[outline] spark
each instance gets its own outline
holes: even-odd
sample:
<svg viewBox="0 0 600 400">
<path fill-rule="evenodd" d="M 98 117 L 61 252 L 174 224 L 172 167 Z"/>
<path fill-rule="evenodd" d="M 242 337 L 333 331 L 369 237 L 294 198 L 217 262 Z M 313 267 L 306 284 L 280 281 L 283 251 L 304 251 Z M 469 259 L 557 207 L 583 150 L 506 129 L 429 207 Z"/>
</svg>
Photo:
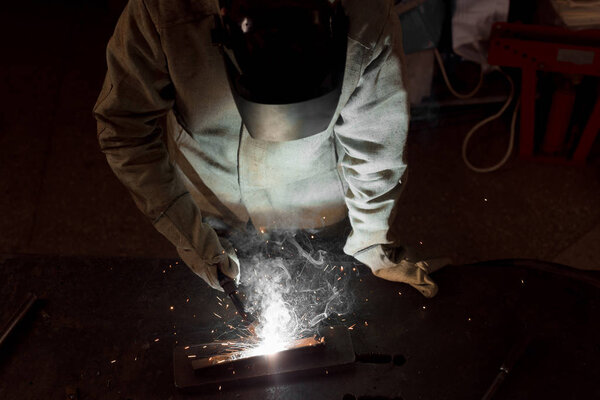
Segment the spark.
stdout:
<svg viewBox="0 0 600 400">
<path fill-rule="evenodd" d="M 366 320 L 364 323 L 365 326 L 368 326 L 368 322 Z"/>
<path fill-rule="evenodd" d="M 174 306 L 170 306 L 170 310 L 174 310 Z"/>
<path fill-rule="evenodd" d="M 423 242 L 421 241 L 418 242 L 420 243 L 418 244 L 423 245 Z"/>
<path fill-rule="evenodd" d="M 185 346 L 184 349 L 187 350 L 191 347 L 189 346 Z"/>
<path fill-rule="evenodd" d="M 213 311 L 213 315 L 214 315 L 220 319 L 222 319 L 222 317 L 218 314 L 214 312 Z"/>
<path fill-rule="evenodd" d="M 347 329 L 352 330 L 353 330 L 356 324 L 354 324 Z"/>
<path fill-rule="evenodd" d="M 426 308 L 426 306 L 422 306 L 422 309 L 425 310 Z"/>
<path fill-rule="evenodd" d="M 236 354 L 235 357 L 247 357 L 270 354 L 290 348 L 296 341 L 313 335 L 322 321 L 333 315 L 341 316 L 347 313 L 352 302 L 348 300 L 343 283 L 333 283 L 342 280 L 342 276 L 335 276 L 333 272 L 337 266 L 326 263 L 325 252 L 321 250 L 315 252 L 305 249 L 292 237 L 286 237 L 283 241 L 275 243 L 276 247 L 286 251 L 295 251 L 301 256 L 302 264 L 287 265 L 288 261 L 276 255 L 256 256 L 254 265 L 261 268 L 252 268 L 249 272 L 249 280 L 246 292 L 249 311 L 259 318 L 253 336 L 243 336 L 242 341 L 230 345 L 227 350 Z M 234 327 L 224 322 L 234 334 L 240 336 Z M 310 275 L 311 265 L 316 276 Z M 244 335 L 249 335 L 243 329 L 239 331 Z M 340 265 L 340 272 L 344 273 L 344 268 Z"/>
<path fill-rule="evenodd" d="M 157 338 L 153 341 L 155 342 L 159 342 L 159 340 L 161 339 Z"/>
<path fill-rule="evenodd" d="M 188 297 L 186 300 L 186 303 L 189 303 L 190 299 Z"/>
<path fill-rule="evenodd" d="M 111 360 L 110 363 L 112 364 L 116 363 L 117 360 Z"/>
<path fill-rule="evenodd" d="M 188 355 L 187 357 L 190 359 L 196 358 L 198 356 L 196 355 Z"/>
</svg>

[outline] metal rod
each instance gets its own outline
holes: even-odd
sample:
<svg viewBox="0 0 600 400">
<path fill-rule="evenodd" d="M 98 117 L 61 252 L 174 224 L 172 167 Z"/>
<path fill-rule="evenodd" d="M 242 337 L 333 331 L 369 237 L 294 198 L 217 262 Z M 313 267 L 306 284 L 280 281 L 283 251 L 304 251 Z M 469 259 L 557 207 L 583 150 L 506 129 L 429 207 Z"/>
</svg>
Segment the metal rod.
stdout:
<svg viewBox="0 0 600 400">
<path fill-rule="evenodd" d="M 27 298 L 17 310 L 13 315 L 6 325 L 2 328 L 1 332 L 0 341 L 0 347 L 21 320 L 22 321 L 37 299 L 36 295 L 32 293 L 29 293 Z"/>
<path fill-rule="evenodd" d="M 507 376 L 512 370 L 521 357 L 527 349 L 533 338 L 532 334 L 527 334 L 522 337 L 515 343 L 501 366 L 499 371 L 493 382 L 482 398 L 482 400 L 491 400 L 494 396 Z"/>
</svg>

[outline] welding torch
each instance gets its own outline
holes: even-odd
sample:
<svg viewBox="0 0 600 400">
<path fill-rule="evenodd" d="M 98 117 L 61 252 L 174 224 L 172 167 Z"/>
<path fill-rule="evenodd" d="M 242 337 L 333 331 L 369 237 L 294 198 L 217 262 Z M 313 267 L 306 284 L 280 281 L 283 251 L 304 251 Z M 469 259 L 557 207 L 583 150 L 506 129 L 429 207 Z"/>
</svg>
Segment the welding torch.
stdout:
<svg viewBox="0 0 600 400">
<path fill-rule="evenodd" d="M 217 268 L 218 276 L 219 283 L 223 289 L 225 293 L 231 300 L 238 313 L 241 317 L 246 323 L 251 324 L 255 322 L 255 318 L 250 314 L 246 311 L 243 303 L 240 297 L 240 294 L 234 280 L 228 276 L 221 272 L 219 268 Z"/>
</svg>

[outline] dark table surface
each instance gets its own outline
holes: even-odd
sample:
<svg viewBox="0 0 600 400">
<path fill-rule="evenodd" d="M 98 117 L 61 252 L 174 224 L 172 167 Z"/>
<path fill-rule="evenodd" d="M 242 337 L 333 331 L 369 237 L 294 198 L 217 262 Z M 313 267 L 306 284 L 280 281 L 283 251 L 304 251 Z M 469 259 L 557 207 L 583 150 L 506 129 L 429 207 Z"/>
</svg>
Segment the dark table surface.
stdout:
<svg viewBox="0 0 600 400">
<path fill-rule="evenodd" d="M 492 266 L 452 266 L 433 275 L 441 288 L 435 299 L 426 299 L 410 287 L 377 279 L 361 266 L 357 270 L 343 276 L 352 312 L 330 323 L 355 325 L 351 331 L 355 351 L 365 362 L 357 362 L 347 371 L 239 388 L 224 387 L 195 394 L 180 393 L 174 386 L 172 353 L 175 346 L 213 340 L 226 331 L 225 324 L 235 322 L 235 315 L 223 311 L 214 292 L 177 260 L 113 259 L 65 257 L 6 257 L 0 261 L 0 320 L 4 321 L 30 291 L 36 293 L 42 300 L 0 351 L 0 399 L 64 399 L 67 388 L 78 388 L 80 399 L 192 399 L 196 398 L 243 399 L 480 399 L 493 381 L 512 346 L 528 333 L 533 334 L 533 341 L 497 393 L 496 399 L 567 399 L 600 398 L 600 290 L 589 284 L 552 273 L 504 265 Z M 369 354 L 387 355 L 392 361 L 377 363 Z M 214 311 L 223 314 L 223 319 L 215 318 Z"/>
</svg>

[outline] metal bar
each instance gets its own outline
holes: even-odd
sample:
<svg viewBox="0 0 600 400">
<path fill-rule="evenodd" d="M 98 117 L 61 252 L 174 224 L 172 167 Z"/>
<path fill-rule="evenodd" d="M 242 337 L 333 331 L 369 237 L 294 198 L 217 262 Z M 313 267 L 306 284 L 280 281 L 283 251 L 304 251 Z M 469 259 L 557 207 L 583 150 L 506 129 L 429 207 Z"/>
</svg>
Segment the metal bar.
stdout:
<svg viewBox="0 0 600 400">
<path fill-rule="evenodd" d="M 518 342 L 514 344 L 505 360 L 501 366 L 499 372 L 491 385 L 482 398 L 482 400 L 491 400 L 494 396 L 507 376 L 512 370 L 523 354 L 526 350 L 533 339 L 531 335 L 527 334 L 521 338 Z"/>
<path fill-rule="evenodd" d="M 18 324 L 25 316 L 31 308 L 37 299 L 36 295 L 32 293 L 29 293 L 27 298 L 22 304 L 16 311 L 8 322 L 3 328 L 1 332 L 0 341 L 0 347 L 6 339 Z"/>
<path fill-rule="evenodd" d="M 195 355 L 196 347 L 201 347 L 198 352 L 210 349 L 203 349 L 204 345 L 186 346 L 179 346 L 174 349 L 173 358 L 175 385 L 180 389 L 189 391 L 214 389 L 221 385 L 235 385 L 263 379 L 270 379 L 276 376 L 294 376 L 299 377 L 307 374 L 338 370 L 352 364 L 355 360 L 355 354 L 349 330 L 343 326 L 326 329 L 322 332 L 324 339 L 323 344 L 299 348 L 280 352 L 272 355 L 247 358 L 219 365 L 194 370 L 192 363 L 195 357 L 189 358 L 190 352 Z"/>
<path fill-rule="evenodd" d="M 194 359 L 191 361 L 192 367 L 195 370 L 206 368 L 216 365 L 221 365 L 233 362 L 247 360 L 254 357 L 264 357 L 265 354 L 252 355 L 252 352 L 238 351 L 236 352 L 228 352 L 217 354 L 202 358 Z M 323 345 L 324 341 L 312 337 L 310 338 L 300 339 L 295 342 L 288 348 L 279 352 L 273 354 L 278 354 L 284 352 L 297 350 L 305 348 L 313 348 L 317 346 Z M 248 357 L 245 353 L 251 354 Z"/>
</svg>

